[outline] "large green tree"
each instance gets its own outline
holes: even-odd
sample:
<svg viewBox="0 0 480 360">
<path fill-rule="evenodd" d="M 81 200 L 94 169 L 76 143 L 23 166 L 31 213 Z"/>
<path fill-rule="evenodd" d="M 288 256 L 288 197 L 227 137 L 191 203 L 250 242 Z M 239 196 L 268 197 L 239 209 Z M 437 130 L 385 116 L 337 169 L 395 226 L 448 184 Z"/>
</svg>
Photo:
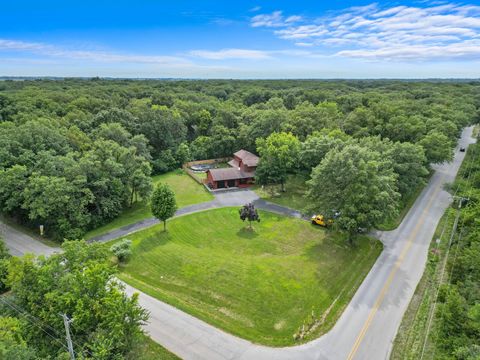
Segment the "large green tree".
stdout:
<svg viewBox="0 0 480 360">
<path fill-rule="evenodd" d="M 453 156 L 451 141 L 446 135 L 438 131 L 434 130 L 430 132 L 418 142 L 424 148 L 427 159 L 430 163 L 442 163 L 451 160 Z"/>
<path fill-rule="evenodd" d="M 321 132 L 314 132 L 306 138 L 306 140 L 302 143 L 299 158 L 300 167 L 310 172 L 313 167 L 317 166 L 329 151 L 335 148 L 337 149 L 342 147 L 346 142 L 344 138 L 338 136 L 337 132 L 333 132 L 329 134 Z M 342 134 L 347 138 L 347 134 Z"/>
<path fill-rule="evenodd" d="M 429 172 L 427 168 L 427 159 L 423 148 L 419 145 L 406 142 L 405 143 L 395 142 L 387 152 L 392 159 L 394 171 L 398 174 L 397 184 L 399 192 L 401 193 L 403 198 L 407 198 L 417 190 L 420 186 L 425 184 L 425 180 Z"/>
<path fill-rule="evenodd" d="M 396 186 L 396 175 L 393 170 L 379 153 L 358 145 L 348 145 L 339 151 L 332 150 L 328 153 L 318 166 L 313 169 L 308 185 L 307 198 L 311 201 L 310 210 L 330 216 L 335 210 L 341 213 L 336 222 L 337 226 L 342 230 L 348 233 L 349 240 L 352 241 L 360 229 L 369 229 L 395 214 L 397 210 L 397 204 L 399 197 Z"/>
<path fill-rule="evenodd" d="M 293 134 L 281 132 L 272 134 L 265 139 L 257 139 L 257 150 L 260 156 L 260 160 L 256 172 L 256 182 L 261 185 L 265 185 L 280 184 L 283 192 L 286 178 L 288 172 L 293 170 L 298 167 L 298 162 L 301 144 L 299 140 Z"/>
<path fill-rule="evenodd" d="M 170 188 L 167 184 L 161 183 L 155 189 L 151 198 L 151 206 L 152 214 L 158 219 L 163 222 L 164 226 L 164 231 L 166 231 L 166 221 L 174 215 L 177 209 L 177 206 L 174 192 Z"/>
<path fill-rule="evenodd" d="M 28 326 L 24 330 L 29 345 L 35 348 L 39 358 L 55 357 L 65 352 L 63 339 L 64 329 L 63 320 L 59 314 L 64 314 L 73 319 L 71 328 L 75 352 L 80 356 L 102 360 L 119 359 L 126 355 L 142 333 L 140 327 L 147 319 L 147 313 L 138 304 L 138 295 L 128 296 L 123 292 L 124 286 L 114 277 L 115 269 L 110 262 L 110 252 L 101 244 L 88 245 L 79 241 L 63 243 L 63 252 L 46 258 L 29 256 L 11 259 L 8 280 L 14 296 L 12 302 L 42 324 L 48 324 L 51 332 L 49 337 L 40 326 Z M 61 338 L 62 341 L 56 341 L 51 338 Z"/>
</svg>

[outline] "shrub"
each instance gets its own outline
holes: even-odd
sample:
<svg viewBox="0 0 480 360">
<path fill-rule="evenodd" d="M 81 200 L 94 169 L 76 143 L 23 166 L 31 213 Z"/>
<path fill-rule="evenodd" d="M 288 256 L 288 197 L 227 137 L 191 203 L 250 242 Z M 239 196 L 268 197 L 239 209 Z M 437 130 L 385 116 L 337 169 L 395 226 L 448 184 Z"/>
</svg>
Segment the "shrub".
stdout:
<svg viewBox="0 0 480 360">
<path fill-rule="evenodd" d="M 131 247 L 131 240 L 125 239 L 121 241 L 112 245 L 110 249 L 117 258 L 118 258 L 119 262 L 127 262 L 132 254 Z"/>
<path fill-rule="evenodd" d="M 8 287 L 6 283 L 6 279 L 8 274 L 8 267 L 10 255 L 6 246 L 4 243 L 2 238 L 0 236 L 0 294 L 8 290 Z"/>
</svg>

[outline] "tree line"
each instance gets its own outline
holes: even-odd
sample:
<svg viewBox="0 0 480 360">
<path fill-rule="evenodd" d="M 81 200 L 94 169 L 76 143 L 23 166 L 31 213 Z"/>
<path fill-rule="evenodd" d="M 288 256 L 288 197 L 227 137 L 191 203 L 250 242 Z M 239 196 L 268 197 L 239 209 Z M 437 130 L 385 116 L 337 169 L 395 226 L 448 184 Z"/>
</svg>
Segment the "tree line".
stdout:
<svg viewBox="0 0 480 360">
<path fill-rule="evenodd" d="M 278 159 L 269 155 L 268 137 L 275 133 L 287 133 L 298 139 L 301 158 L 297 164 L 288 164 L 286 172 L 293 171 L 290 165 L 300 166 L 309 173 L 320 164 L 332 147 L 338 148 L 346 156 L 362 147 L 374 152 L 373 159 L 393 161 L 394 173 L 393 189 L 402 195 L 408 192 L 414 180 L 405 175 L 414 160 L 402 158 L 401 166 L 396 164 L 400 157 L 417 157 L 415 174 L 424 174 L 424 164 L 451 160 L 453 147 L 462 127 L 479 119 L 480 96 L 478 82 L 457 82 L 342 81 L 192 81 L 66 79 L 55 80 L 1 81 L 0 86 L 0 211 L 30 226 L 45 225 L 48 234 L 61 239 L 78 239 L 87 231 L 111 220 L 135 202 L 148 198 L 152 190 L 150 175 L 172 170 L 189 160 L 228 156 L 241 148 L 257 153 L 270 161 L 291 162 L 290 158 Z M 283 173 L 272 174 L 273 165 L 269 172 L 264 171 L 270 182 L 283 178 Z"/>
<path fill-rule="evenodd" d="M 429 339 L 433 343 L 437 359 L 459 359 L 472 360 L 480 358 L 480 236 L 478 222 L 480 215 L 480 164 L 479 159 L 480 147 L 477 143 L 469 146 L 470 166 L 464 166 L 452 188 L 458 190 L 456 194 L 459 198 L 468 199 L 462 201 L 463 208 L 458 223 L 457 233 L 451 247 L 446 270 L 447 274 L 445 283 L 441 284 L 438 299 L 438 305 Z M 457 201 L 454 206 L 459 206 Z"/>
</svg>

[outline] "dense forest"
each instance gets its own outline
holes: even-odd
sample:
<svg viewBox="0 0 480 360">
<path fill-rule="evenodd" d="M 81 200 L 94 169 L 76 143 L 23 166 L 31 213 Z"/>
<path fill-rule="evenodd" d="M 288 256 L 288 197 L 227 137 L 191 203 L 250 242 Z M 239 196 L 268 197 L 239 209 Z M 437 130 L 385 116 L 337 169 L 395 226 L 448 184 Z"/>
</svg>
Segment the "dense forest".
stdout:
<svg viewBox="0 0 480 360">
<path fill-rule="evenodd" d="M 226 81 L 65 79 L 61 80 L 0 81 L 0 212 L 30 226 L 45 225 L 48 234 L 59 239 L 78 239 L 87 231 L 113 219 L 134 202 L 149 197 L 152 190 L 151 176 L 177 168 L 186 160 L 225 157 L 241 148 L 260 154 L 259 181 L 267 185 L 283 181 L 285 173 L 303 171 L 313 176 L 309 186 L 328 179 L 315 170 L 325 158 L 323 175 L 334 164 L 355 154 L 356 162 L 371 159 L 382 160 L 390 193 L 385 199 L 396 202 L 407 195 L 428 175 L 428 163 L 439 163 L 451 159 L 456 140 L 463 127 L 480 119 L 480 84 L 476 82 L 335 81 Z M 278 156 L 282 141 L 295 150 Z M 314 203 L 316 192 L 310 191 L 309 195 Z M 328 154 L 334 148 L 338 154 Z"/>
</svg>

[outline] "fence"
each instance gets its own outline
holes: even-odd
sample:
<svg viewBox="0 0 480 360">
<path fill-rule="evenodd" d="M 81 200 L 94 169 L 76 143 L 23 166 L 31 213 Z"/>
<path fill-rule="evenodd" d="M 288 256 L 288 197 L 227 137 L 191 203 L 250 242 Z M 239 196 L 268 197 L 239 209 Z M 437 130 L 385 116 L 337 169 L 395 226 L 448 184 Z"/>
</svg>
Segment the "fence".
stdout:
<svg viewBox="0 0 480 360">
<path fill-rule="evenodd" d="M 188 162 L 182 165 L 182 167 L 187 174 L 198 183 L 202 185 L 206 183 L 206 179 L 201 179 L 194 171 L 189 168 L 194 165 L 216 164 L 229 161 L 231 158 L 227 157 L 223 158 L 211 159 L 194 161 Z"/>
</svg>

